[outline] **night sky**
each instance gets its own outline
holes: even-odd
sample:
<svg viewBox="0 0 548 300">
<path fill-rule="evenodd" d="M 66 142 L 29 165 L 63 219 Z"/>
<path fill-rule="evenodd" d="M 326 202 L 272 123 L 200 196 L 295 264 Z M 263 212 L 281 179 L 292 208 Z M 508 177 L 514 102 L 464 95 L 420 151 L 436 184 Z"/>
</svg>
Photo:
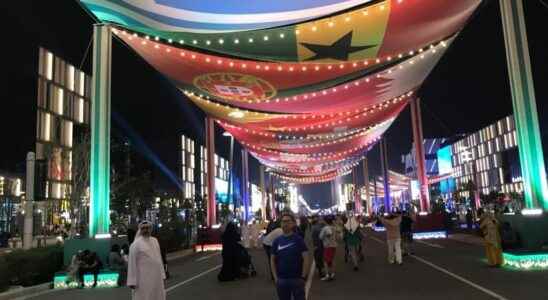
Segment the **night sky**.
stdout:
<svg viewBox="0 0 548 300">
<path fill-rule="evenodd" d="M 4 12 L 3 52 L 2 107 L 0 118 L 0 170 L 23 171 L 26 152 L 34 150 L 38 46 L 43 46 L 78 67 L 81 63 L 86 72 L 91 73 L 90 52 L 84 61 L 84 54 L 91 38 L 93 21 L 79 5 L 77 1 L 22 1 L 2 1 L 0 6 Z M 511 113 L 512 107 L 498 1 L 487 1 L 462 32 L 430 75 L 420 91 L 423 107 L 424 137 L 448 137 L 456 134 L 475 131 Z M 129 136 L 128 126 L 174 174 L 178 177 L 179 144 L 181 134 L 186 134 L 203 143 L 203 113 L 194 107 L 161 75 L 135 54 L 120 43 L 115 41 L 113 48 L 113 72 L 112 91 L 113 129 Z M 546 34 L 548 10 L 539 0 L 525 0 L 528 33 L 542 134 L 546 150 L 548 141 L 548 38 Z M 401 155 L 409 152 L 412 138 L 409 109 L 406 109 L 387 133 L 390 168 L 402 171 Z M 324 203 L 323 199 L 330 195 L 329 184 L 304 188 L 306 199 Z M 368 155 L 373 174 L 378 174 L 380 169 L 379 154 L 376 146 Z M 217 151 L 228 158 L 228 139 L 221 136 L 219 129 L 217 141 Z M 155 170 L 156 182 L 164 186 L 173 186 L 161 171 Z M 258 164 L 250 159 L 251 179 L 258 178 Z M 234 157 L 239 162 L 239 154 Z"/>
</svg>

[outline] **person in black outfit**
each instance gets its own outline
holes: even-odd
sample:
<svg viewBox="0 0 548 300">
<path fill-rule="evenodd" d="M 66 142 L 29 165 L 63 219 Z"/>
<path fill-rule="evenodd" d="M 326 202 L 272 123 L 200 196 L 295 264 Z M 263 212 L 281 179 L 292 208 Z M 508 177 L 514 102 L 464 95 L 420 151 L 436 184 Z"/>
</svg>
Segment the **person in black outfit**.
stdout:
<svg viewBox="0 0 548 300">
<path fill-rule="evenodd" d="M 408 255 L 413 254 L 412 246 L 413 238 L 412 228 L 413 220 L 410 216 L 408 212 L 406 212 L 402 215 L 402 219 L 400 225 L 400 231 L 402 239 L 402 249 L 403 255 Z"/>
<path fill-rule="evenodd" d="M 325 277 L 324 270 L 323 253 L 324 251 L 323 244 L 319 236 L 321 231 L 325 225 L 325 223 L 322 218 L 318 218 L 317 216 L 314 216 L 312 223 L 311 236 L 314 249 L 314 257 L 319 276 L 321 278 Z"/>
<path fill-rule="evenodd" d="M 222 245 L 222 256 L 223 262 L 221 270 L 218 276 L 218 281 L 231 281 L 236 279 L 240 277 L 240 249 L 241 245 L 238 243 L 241 241 L 241 237 L 235 225 L 232 222 L 227 225 L 225 230 L 221 237 Z"/>
<path fill-rule="evenodd" d="M 88 250 L 83 251 L 83 265 L 79 269 L 79 280 L 83 289 L 84 285 L 84 274 L 88 273 L 92 273 L 94 276 L 94 282 L 93 287 L 97 287 L 97 279 L 99 272 L 102 268 L 103 265 L 96 252 L 91 252 Z"/>
<path fill-rule="evenodd" d="M 297 233 L 304 239 L 306 235 L 306 231 L 307 231 L 309 225 L 308 220 L 305 216 L 302 216 L 299 221 L 300 221 L 300 223 L 297 229 Z"/>
<path fill-rule="evenodd" d="M 161 256 L 164 267 L 164 268 L 166 279 L 168 279 L 170 278 L 170 274 L 168 269 L 167 256 L 167 250 L 166 241 L 162 239 L 161 240 L 159 236 L 157 238 L 159 242 Z"/>
<path fill-rule="evenodd" d="M 133 228 L 128 228 L 126 232 L 127 234 L 128 244 L 132 244 L 135 238 L 136 232 Z"/>
<path fill-rule="evenodd" d="M 473 218 L 472 211 L 469 209 L 468 209 L 466 214 L 466 218 L 467 228 L 470 230 L 472 230 L 473 224 Z"/>
</svg>

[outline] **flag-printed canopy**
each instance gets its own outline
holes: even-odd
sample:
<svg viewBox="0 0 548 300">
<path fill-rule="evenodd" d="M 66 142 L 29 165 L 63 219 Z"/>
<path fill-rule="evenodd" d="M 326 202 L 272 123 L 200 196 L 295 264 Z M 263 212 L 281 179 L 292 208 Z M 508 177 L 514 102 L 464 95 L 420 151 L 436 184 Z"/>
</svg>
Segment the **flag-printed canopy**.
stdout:
<svg viewBox="0 0 548 300">
<path fill-rule="evenodd" d="M 255 1 L 251 2 L 238 0 L 144 0 L 81 0 L 85 7 L 89 10 L 101 21 L 115 23 L 143 30 L 148 29 L 169 32 L 227 32 L 262 29 L 287 25 L 318 18 L 370 2 L 376 2 L 372 0 L 297 0 Z"/>
<path fill-rule="evenodd" d="M 193 102 L 230 133 L 276 176 L 297 183 L 311 183 L 331 180 L 349 172 L 378 140 L 408 103 L 415 97 L 422 83 L 482 0 L 430 0 L 346 1 L 323 0 L 309 1 L 281 1 L 245 6 L 241 2 L 229 0 L 223 2 L 158 0 L 83 0 L 84 5 L 100 20 L 113 23 L 115 35 L 171 81 Z"/>
<path fill-rule="evenodd" d="M 305 22 L 265 29 L 230 32 L 200 33 L 165 28 L 159 24 L 144 26 L 140 24 L 109 17 L 111 14 L 100 13 L 89 3 L 140 2 L 145 1 L 113 0 L 85 0 L 83 1 L 100 20 L 113 22 L 163 40 L 194 49 L 199 49 L 226 55 L 265 61 L 315 61 L 319 62 L 360 60 L 395 55 L 423 47 L 451 36 L 463 26 L 478 4 L 480 0 L 465 0 L 453 1 L 449 0 L 361 1 L 366 3 L 342 12 L 335 13 L 327 17 Z"/>
</svg>

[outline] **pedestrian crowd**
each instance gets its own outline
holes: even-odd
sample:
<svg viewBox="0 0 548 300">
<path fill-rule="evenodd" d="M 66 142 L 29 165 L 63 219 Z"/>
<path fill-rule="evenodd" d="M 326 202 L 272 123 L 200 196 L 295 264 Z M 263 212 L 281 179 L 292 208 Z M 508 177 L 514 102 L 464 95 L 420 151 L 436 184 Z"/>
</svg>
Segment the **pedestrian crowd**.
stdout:
<svg viewBox="0 0 548 300">
<path fill-rule="evenodd" d="M 223 263 L 218 278 L 220 282 L 244 279 L 257 274 L 248 248 L 262 248 L 267 258 L 270 277 L 280 300 L 305 300 L 306 281 L 315 273 L 310 269 L 313 262 L 321 281 L 330 282 L 336 279 L 336 270 L 345 267 L 336 265 L 338 255 L 355 272 L 359 272 L 361 263 L 365 260 L 365 227 L 369 222 L 385 228 L 388 264 L 403 266 L 405 255 L 414 255 L 413 240 L 413 229 L 418 217 L 407 212 L 374 215 L 368 218 L 351 214 L 345 215 L 317 216 L 296 218 L 292 213 L 286 211 L 276 220 L 266 223 L 255 221 L 249 224 L 228 223 L 223 226 L 221 238 Z M 152 222 L 144 221 L 139 224 L 137 233 L 131 246 L 113 245 L 107 259 L 107 266 L 120 274 L 120 285 L 124 282 L 132 289 L 132 300 L 165 299 L 164 280 L 167 276 L 165 259 L 157 239 L 152 236 Z M 502 266 L 503 240 L 511 240 L 510 236 L 503 239 L 501 235 L 511 236 L 511 230 L 505 232 L 495 217 L 478 209 L 479 222 L 477 227 L 484 240 L 489 265 L 496 267 Z M 103 263 L 97 253 L 84 249 L 73 256 L 67 277 L 78 281 L 80 288 L 84 283 L 84 274 L 94 274 L 94 286 L 97 286 L 97 276 L 103 267 Z"/>
</svg>

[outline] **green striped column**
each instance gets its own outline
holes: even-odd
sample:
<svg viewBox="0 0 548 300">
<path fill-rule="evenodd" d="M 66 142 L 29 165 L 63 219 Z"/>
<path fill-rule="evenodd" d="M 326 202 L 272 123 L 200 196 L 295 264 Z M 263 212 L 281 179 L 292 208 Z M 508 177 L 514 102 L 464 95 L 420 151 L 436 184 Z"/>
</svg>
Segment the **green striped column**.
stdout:
<svg viewBox="0 0 548 300">
<path fill-rule="evenodd" d="M 89 237 L 93 239 L 97 235 L 109 234 L 110 216 L 110 111 L 111 69 L 111 51 L 112 35 L 110 27 L 104 24 L 94 24 L 93 71 L 92 94 L 90 124 L 91 122 L 91 151 L 90 174 L 90 199 L 89 222 Z"/>
<path fill-rule="evenodd" d="M 504 0 L 500 2 L 506 49 L 507 59 L 513 102 L 514 115 L 524 191 L 525 204 L 527 208 L 542 208 L 548 211 L 548 189 L 538 118 L 530 60 L 522 0 Z"/>
</svg>

